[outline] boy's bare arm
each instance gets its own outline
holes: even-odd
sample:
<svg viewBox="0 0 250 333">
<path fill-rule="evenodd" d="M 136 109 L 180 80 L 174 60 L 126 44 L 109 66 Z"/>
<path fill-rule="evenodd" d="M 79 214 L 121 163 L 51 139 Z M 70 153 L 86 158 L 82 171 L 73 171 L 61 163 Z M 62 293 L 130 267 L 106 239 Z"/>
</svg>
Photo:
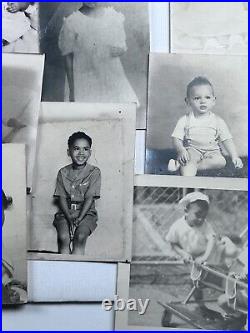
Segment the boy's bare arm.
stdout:
<svg viewBox="0 0 250 333">
<path fill-rule="evenodd" d="M 61 197 L 60 195 L 59 200 L 59 204 L 62 211 L 65 217 L 70 224 L 72 221 L 72 220 L 69 208 L 68 207 L 67 199 L 65 197 Z"/>
<path fill-rule="evenodd" d="M 173 144 L 175 148 L 177 151 L 177 159 L 181 165 L 185 165 L 189 160 L 189 155 L 185 147 L 184 148 L 183 141 L 181 139 L 177 138 L 173 138 Z"/>
<path fill-rule="evenodd" d="M 192 256 L 181 248 L 178 244 L 174 243 L 170 243 L 173 250 L 179 255 L 183 258 L 184 262 L 187 262 L 192 261 Z"/>
<path fill-rule="evenodd" d="M 91 195 L 87 196 L 85 196 L 85 198 L 81 212 L 79 216 L 75 221 L 76 225 L 79 225 L 82 220 L 88 212 L 91 207 L 94 200 L 94 197 Z"/>
<path fill-rule="evenodd" d="M 243 166 L 243 165 L 242 161 L 238 155 L 235 145 L 233 141 L 233 139 L 228 139 L 222 142 L 222 143 L 232 160 L 232 161 L 236 168 L 242 168 Z"/>
</svg>

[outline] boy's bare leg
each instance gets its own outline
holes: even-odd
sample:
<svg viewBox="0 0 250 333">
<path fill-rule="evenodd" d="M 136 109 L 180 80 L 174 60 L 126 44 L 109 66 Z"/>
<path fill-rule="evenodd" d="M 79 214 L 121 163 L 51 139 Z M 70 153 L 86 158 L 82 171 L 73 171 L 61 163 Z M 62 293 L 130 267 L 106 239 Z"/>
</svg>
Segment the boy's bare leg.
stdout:
<svg viewBox="0 0 250 333">
<path fill-rule="evenodd" d="M 216 152 L 208 153 L 202 160 L 198 165 L 198 170 L 201 171 L 215 169 L 223 169 L 226 165 L 226 161 L 225 159 L 219 151 Z"/>
<path fill-rule="evenodd" d="M 196 176 L 198 170 L 198 166 L 201 159 L 201 155 L 199 152 L 192 148 L 188 148 L 189 160 L 185 165 L 180 167 L 180 172 L 182 176 Z"/>
<path fill-rule="evenodd" d="M 70 250 L 69 248 L 70 242 L 69 229 L 68 224 L 66 220 L 62 220 L 58 221 L 55 227 L 56 227 L 57 233 L 58 251 L 61 254 L 70 254 Z"/>
<path fill-rule="evenodd" d="M 74 237 L 73 245 L 73 249 L 72 254 L 79 255 L 84 255 L 85 253 L 85 249 L 87 240 L 90 235 L 90 230 L 88 226 L 84 225 L 84 222 L 77 227 Z"/>
</svg>

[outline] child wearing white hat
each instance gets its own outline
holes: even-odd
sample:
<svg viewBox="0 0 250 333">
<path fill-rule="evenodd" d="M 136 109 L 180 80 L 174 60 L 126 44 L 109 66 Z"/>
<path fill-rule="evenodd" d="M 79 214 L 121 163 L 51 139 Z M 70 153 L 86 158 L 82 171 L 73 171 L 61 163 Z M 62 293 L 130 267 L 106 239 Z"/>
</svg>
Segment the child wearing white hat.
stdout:
<svg viewBox="0 0 250 333">
<path fill-rule="evenodd" d="M 188 194 L 180 200 L 179 204 L 183 206 L 185 212 L 184 216 L 177 220 L 170 228 L 165 240 L 170 243 L 172 249 L 186 262 L 193 262 L 198 265 L 206 263 L 210 265 L 215 265 L 226 266 L 228 257 L 233 258 L 238 255 L 239 251 L 232 241 L 227 237 L 221 237 L 217 235 L 212 226 L 207 220 L 210 202 L 209 197 L 203 193 L 199 192 L 193 192 Z M 214 316 L 213 311 L 209 310 L 204 302 L 202 289 L 197 289 L 193 295 L 201 311 L 205 317 L 209 318 Z"/>
<path fill-rule="evenodd" d="M 185 211 L 185 215 L 174 223 L 171 227 L 166 237 L 166 241 L 170 243 L 173 250 L 182 257 L 185 263 L 194 259 L 197 263 L 201 264 L 207 261 L 214 247 L 216 239 L 216 234 L 212 226 L 206 219 L 208 212 L 210 202 L 208 196 L 200 192 L 192 192 L 185 196 L 179 203 L 179 204 L 184 206 Z"/>
<path fill-rule="evenodd" d="M 207 263 L 213 265 L 223 265 L 228 266 L 228 257 L 233 258 L 238 255 L 238 250 L 235 244 L 227 237 L 221 237 L 216 234 L 212 225 L 207 220 L 210 202 L 209 198 L 206 194 L 199 192 L 193 192 L 188 194 L 180 200 L 179 205 L 183 206 L 185 212 L 184 216 L 177 220 L 170 228 L 165 240 L 170 243 L 171 247 L 185 262 L 194 261 L 199 264 Z"/>
</svg>

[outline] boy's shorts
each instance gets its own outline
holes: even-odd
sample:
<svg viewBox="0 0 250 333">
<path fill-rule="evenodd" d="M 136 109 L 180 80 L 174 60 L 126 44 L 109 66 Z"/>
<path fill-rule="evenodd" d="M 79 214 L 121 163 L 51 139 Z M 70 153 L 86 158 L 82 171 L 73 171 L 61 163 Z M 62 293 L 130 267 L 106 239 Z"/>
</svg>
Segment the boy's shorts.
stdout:
<svg viewBox="0 0 250 333">
<path fill-rule="evenodd" d="M 91 214 L 87 214 L 82 220 L 79 226 L 76 230 L 80 227 L 81 227 L 82 232 L 84 228 L 84 233 L 87 234 L 91 235 L 93 232 L 97 227 L 97 219 L 98 221 L 97 213 L 91 212 Z M 54 227 L 57 229 L 58 225 L 63 223 L 67 225 L 69 223 L 62 212 L 57 212 L 55 215 L 55 217 L 53 223 Z M 72 217 L 73 217 L 77 218 L 80 214 L 81 210 L 80 209 L 74 210 L 71 209 L 70 212 Z"/>
</svg>

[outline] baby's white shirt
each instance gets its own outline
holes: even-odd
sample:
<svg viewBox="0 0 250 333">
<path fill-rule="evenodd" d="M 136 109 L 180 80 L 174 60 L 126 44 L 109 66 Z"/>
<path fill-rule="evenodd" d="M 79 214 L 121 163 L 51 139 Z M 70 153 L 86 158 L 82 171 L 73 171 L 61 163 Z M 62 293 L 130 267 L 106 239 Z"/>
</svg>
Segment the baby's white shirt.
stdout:
<svg viewBox="0 0 250 333">
<path fill-rule="evenodd" d="M 205 117 L 195 117 L 192 111 L 191 113 L 180 118 L 172 134 L 172 137 L 177 138 L 181 140 L 187 139 L 189 140 L 189 145 L 203 150 L 219 150 L 218 139 L 220 143 L 221 142 L 233 138 L 224 120 L 218 116 L 211 112 Z M 186 128 L 188 131 L 188 138 L 186 136 Z"/>
<path fill-rule="evenodd" d="M 168 233 L 166 237 L 166 241 L 172 243 L 179 245 L 184 251 L 195 257 L 203 254 L 206 250 L 209 236 L 215 236 L 215 233 L 210 223 L 206 221 L 199 227 L 190 227 L 186 221 L 184 216 L 176 221 L 170 228 Z"/>
</svg>

